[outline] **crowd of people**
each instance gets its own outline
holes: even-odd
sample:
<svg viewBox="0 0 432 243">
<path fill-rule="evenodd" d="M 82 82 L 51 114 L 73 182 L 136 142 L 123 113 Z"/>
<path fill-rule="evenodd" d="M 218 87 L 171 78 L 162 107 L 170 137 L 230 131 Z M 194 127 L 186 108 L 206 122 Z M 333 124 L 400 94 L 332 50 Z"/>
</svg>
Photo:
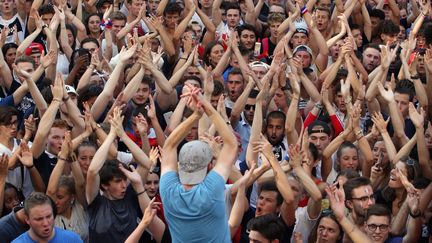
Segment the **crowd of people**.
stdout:
<svg viewBox="0 0 432 243">
<path fill-rule="evenodd" d="M 263 243 L 290 242 L 298 243 L 345 242 L 432 242 L 432 104 L 432 6 L 430 0 L 61 0 L 0 0 L 0 242 L 129 242 Z"/>
</svg>

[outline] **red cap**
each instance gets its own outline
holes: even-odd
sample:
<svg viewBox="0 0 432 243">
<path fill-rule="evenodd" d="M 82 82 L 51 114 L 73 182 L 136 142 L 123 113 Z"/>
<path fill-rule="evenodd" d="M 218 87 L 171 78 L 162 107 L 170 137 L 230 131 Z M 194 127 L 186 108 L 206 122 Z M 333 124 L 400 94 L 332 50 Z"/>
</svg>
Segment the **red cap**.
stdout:
<svg viewBox="0 0 432 243">
<path fill-rule="evenodd" d="M 34 43 L 31 43 L 29 47 L 25 49 L 25 55 L 29 56 L 34 53 L 38 53 L 42 54 L 42 53 L 44 49 L 44 46 L 43 48 L 42 44 L 36 42 L 32 42 Z"/>
</svg>

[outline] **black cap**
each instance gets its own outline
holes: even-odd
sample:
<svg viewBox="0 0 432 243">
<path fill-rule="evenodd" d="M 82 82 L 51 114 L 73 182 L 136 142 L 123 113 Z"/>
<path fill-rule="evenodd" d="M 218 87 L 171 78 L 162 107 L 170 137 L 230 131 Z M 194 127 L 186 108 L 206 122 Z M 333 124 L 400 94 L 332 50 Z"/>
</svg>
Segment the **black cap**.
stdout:
<svg viewBox="0 0 432 243">
<path fill-rule="evenodd" d="M 325 133 L 330 136 L 331 132 L 331 130 L 327 123 L 326 123 L 322 121 L 317 120 L 313 122 L 308 126 L 308 133 L 309 135 L 313 133 Z"/>
</svg>

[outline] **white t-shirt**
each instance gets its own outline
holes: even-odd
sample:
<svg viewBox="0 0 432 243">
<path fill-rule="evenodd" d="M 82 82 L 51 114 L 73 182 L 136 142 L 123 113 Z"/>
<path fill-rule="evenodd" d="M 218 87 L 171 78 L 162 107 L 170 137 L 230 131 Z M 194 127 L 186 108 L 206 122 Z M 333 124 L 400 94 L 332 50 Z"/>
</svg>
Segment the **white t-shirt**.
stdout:
<svg viewBox="0 0 432 243">
<path fill-rule="evenodd" d="M 27 168 L 19 166 L 12 170 L 8 170 L 8 174 L 6 180 L 7 182 L 12 184 L 18 188 L 18 189 L 22 189 L 24 196 L 25 197 L 29 196 L 32 191 L 33 193 L 34 189 L 31 180 L 30 174 Z M 11 157 L 14 151 L 19 148 L 18 140 L 14 138 L 14 146 L 12 150 L 12 151 L 7 147 L 4 145 L 0 143 L 0 154 L 6 153 L 9 157 Z M 27 146 L 31 147 L 32 143 L 30 141 Z M 24 173 L 24 179 L 22 176 L 22 168 Z"/>
<path fill-rule="evenodd" d="M 17 27 L 17 31 L 19 40 L 21 42 L 24 40 L 25 36 L 25 21 L 21 19 L 19 15 L 17 14 L 14 15 L 11 19 L 7 20 L 4 19 L 0 13 L 0 29 L 2 29 L 6 26 L 7 26 L 11 29 L 15 26 Z M 14 43 L 16 42 L 13 35 L 11 34 L 7 36 L 5 43 L 9 43 L 13 42 Z"/>
<path fill-rule="evenodd" d="M 294 228 L 294 232 L 299 232 L 301 233 L 303 242 L 308 242 L 308 238 L 311 232 L 318 220 L 320 216 L 319 214 L 317 218 L 311 219 L 308 213 L 307 208 L 308 207 L 298 207 L 295 212 L 295 216 L 296 220 Z M 293 235 L 290 242 L 294 242 L 293 239 Z"/>
</svg>

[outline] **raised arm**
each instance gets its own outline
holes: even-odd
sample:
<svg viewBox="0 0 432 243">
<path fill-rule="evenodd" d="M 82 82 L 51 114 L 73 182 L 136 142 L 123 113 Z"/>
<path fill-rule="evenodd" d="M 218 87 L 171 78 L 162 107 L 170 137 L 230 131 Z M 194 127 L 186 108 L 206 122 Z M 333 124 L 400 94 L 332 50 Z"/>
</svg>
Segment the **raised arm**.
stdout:
<svg viewBox="0 0 432 243">
<path fill-rule="evenodd" d="M 52 90 L 53 95 L 53 99 L 50 104 L 43 117 L 41 118 L 34 141 L 31 148 L 34 157 L 37 158 L 40 156 L 45 149 L 46 140 L 48 135 L 56 116 L 58 110 L 62 101 L 64 88 L 64 83 L 59 73 L 56 78 Z"/>
<path fill-rule="evenodd" d="M 189 22 L 192 18 L 195 12 L 196 7 L 192 0 L 185 0 L 184 2 L 187 7 L 189 8 L 189 12 L 188 13 L 176 28 L 174 34 L 173 39 L 178 41 L 184 32 Z"/>
<path fill-rule="evenodd" d="M 91 112 L 96 121 L 98 120 L 107 106 L 108 103 L 113 97 L 114 90 L 118 83 L 121 72 L 122 72 L 126 62 L 131 58 L 137 49 L 137 45 L 134 45 L 126 51 L 124 48 L 120 53 L 120 57 L 119 61 L 115 67 L 108 80 L 101 94 L 97 98 L 91 109 Z"/>
<path fill-rule="evenodd" d="M 90 205 L 97 196 L 99 192 L 100 181 L 99 172 L 103 166 L 107 158 L 109 149 L 111 145 L 116 137 L 115 127 L 111 126 L 110 132 L 103 142 L 102 144 L 96 152 L 92 160 L 88 169 L 87 175 L 86 188 L 86 196 L 87 204 Z M 114 112 L 114 119 L 118 119 L 122 120 L 122 117 L 120 117 L 120 111 L 117 107 Z"/>
<path fill-rule="evenodd" d="M 416 128 L 417 142 L 417 148 L 419 159 L 419 163 L 421 167 L 423 177 L 430 179 L 432 179 L 432 170 L 429 161 L 430 155 L 426 145 L 426 141 L 424 127 L 424 122 L 425 112 L 422 107 L 418 113 L 413 103 L 409 103 L 409 115 L 411 120 L 414 124 Z"/>
</svg>

